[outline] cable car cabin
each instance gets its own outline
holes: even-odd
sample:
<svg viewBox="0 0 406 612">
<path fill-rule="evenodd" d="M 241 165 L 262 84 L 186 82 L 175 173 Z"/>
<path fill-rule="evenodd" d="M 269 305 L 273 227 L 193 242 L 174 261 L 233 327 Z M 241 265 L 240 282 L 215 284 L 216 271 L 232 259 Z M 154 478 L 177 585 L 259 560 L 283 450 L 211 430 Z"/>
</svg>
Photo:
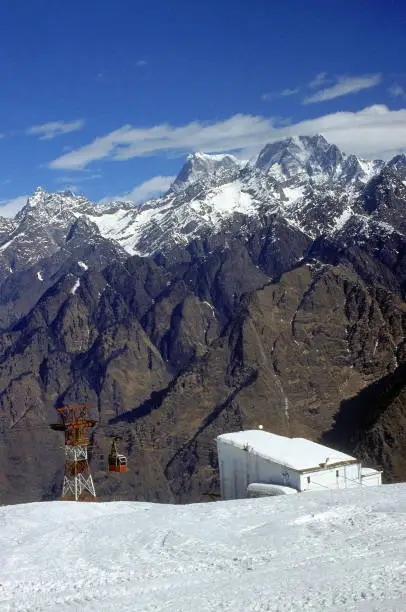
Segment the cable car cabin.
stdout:
<svg viewBox="0 0 406 612">
<path fill-rule="evenodd" d="M 120 472 L 127 472 L 127 456 L 123 455 L 118 452 L 117 445 L 115 439 L 113 441 L 110 453 L 108 457 L 109 471 Z"/>
<path fill-rule="evenodd" d="M 110 455 L 109 458 L 109 471 L 122 472 L 126 472 L 127 470 L 127 458 L 123 455 L 118 454 L 113 459 Z"/>
</svg>

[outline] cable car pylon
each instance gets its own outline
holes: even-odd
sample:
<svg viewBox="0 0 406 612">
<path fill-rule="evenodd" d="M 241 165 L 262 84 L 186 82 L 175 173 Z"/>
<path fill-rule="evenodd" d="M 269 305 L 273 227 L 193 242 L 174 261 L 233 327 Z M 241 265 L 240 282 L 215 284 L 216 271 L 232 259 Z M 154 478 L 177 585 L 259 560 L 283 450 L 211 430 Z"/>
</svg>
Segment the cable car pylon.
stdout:
<svg viewBox="0 0 406 612">
<path fill-rule="evenodd" d="M 88 501 L 96 501 L 96 494 L 88 460 L 88 453 L 89 439 L 88 430 L 96 424 L 96 421 L 89 419 L 87 411 L 88 407 L 86 403 L 81 405 L 64 407 L 56 409 L 62 418 L 62 423 L 51 425 L 52 429 L 65 432 L 65 471 L 62 494 L 61 500 Z"/>
</svg>

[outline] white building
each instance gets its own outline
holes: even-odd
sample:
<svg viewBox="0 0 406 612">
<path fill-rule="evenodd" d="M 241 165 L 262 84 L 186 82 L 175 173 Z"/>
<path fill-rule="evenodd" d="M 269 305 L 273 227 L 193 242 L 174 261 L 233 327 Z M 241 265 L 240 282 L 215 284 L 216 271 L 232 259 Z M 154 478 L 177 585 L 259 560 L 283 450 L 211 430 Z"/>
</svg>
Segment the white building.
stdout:
<svg viewBox="0 0 406 612">
<path fill-rule="evenodd" d="M 290 438 L 259 430 L 248 430 L 217 436 L 217 442 L 222 499 L 237 499 L 254 496 L 285 494 L 289 492 L 381 485 L 381 472 L 371 469 L 362 468 L 360 461 L 355 458 L 317 443 L 301 438 Z"/>
</svg>

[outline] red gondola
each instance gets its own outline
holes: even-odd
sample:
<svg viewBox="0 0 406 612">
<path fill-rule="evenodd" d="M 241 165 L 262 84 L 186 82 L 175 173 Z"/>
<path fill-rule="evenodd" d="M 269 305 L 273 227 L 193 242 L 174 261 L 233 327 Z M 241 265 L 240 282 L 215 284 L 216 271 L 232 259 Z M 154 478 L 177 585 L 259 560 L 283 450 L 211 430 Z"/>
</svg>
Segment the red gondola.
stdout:
<svg viewBox="0 0 406 612">
<path fill-rule="evenodd" d="M 109 471 L 120 472 L 127 472 L 127 457 L 124 455 L 119 453 L 117 447 L 116 439 L 114 439 L 112 445 L 110 453 L 108 457 Z"/>
</svg>

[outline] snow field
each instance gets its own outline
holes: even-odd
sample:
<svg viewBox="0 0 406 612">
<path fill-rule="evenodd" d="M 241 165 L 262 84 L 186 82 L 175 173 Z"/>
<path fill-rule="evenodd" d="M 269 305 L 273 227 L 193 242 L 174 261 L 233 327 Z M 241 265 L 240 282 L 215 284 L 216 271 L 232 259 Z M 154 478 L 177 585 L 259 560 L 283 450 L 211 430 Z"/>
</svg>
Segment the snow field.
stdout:
<svg viewBox="0 0 406 612">
<path fill-rule="evenodd" d="M 112 610 L 185 612 L 240 611 L 358 610 L 395 611 L 406 610 L 406 484 L 379 487 L 181 506 L 128 502 L 95 503 L 45 502 L 0 508 L 0 611 L 108 611 Z"/>
</svg>

